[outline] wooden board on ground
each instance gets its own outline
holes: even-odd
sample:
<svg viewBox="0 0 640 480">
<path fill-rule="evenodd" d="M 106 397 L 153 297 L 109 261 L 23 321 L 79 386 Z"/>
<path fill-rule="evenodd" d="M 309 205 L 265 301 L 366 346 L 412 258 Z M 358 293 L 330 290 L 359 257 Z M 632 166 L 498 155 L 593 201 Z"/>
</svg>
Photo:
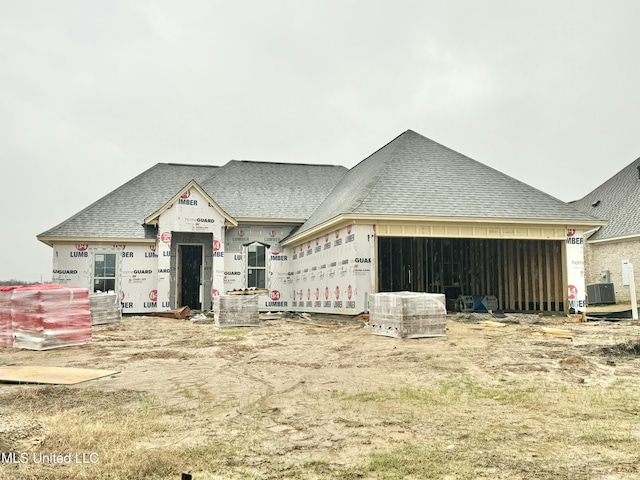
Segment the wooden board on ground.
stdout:
<svg viewBox="0 0 640 480">
<path fill-rule="evenodd" d="M 564 338 L 570 340 L 574 339 L 573 338 L 573 334 L 570 330 L 550 328 L 542 327 L 542 330 L 545 335 L 549 335 L 560 338 Z"/>
<path fill-rule="evenodd" d="M 88 381 L 120 373 L 119 371 L 64 367 L 28 366 L 0 366 L 0 382 L 9 383 L 31 383 L 61 385 L 71 385 Z"/>
<path fill-rule="evenodd" d="M 151 316 L 155 316 L 167 318 L 181 319 L 185 319 L 187 316 L 191 315 L 191 310 L 188 306 L 184 306 L 173 310 L 169 310 L 157 312 L 148 315 Z"/>
<path fill-rule="evenodd" d="M 265 294 L 269 293 L 269 290 L 265 289 L 248 289 L 244 290 L 240 290 L 230 291 L 226 292 L 226 295 L 250 295 Z"/>
</svg>

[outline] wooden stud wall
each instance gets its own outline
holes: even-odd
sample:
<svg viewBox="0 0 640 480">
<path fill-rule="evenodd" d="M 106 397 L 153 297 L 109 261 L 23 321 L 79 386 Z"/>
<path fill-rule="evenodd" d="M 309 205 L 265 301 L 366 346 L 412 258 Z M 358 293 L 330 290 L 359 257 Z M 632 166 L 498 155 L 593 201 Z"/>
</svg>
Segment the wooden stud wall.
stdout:
<svg viewBox="0 0 640 480">
<path fill-rule="evenodd" d="M 561 242 L 540 240 L 469 240 L 469 245 L 473 260 L 469 266 L 471 273 L 471 295 L 493 295 L 497 297 L 500 309 L 515 311 L 564 311 L 564 291 L 562 275 L 562 261 Z"/>
<path fill-rule="evenodd" d="M 447 288 L 459 289 L 463 295 L 494 295 L 498 300 L 500 309 L 510 311 L 564 311 L 564 299 L 562 241 L 551 240 L 460 239 L 393 237 L 378 237 L 378 264 L 377 286 L 383 291 L 407 289 L 445 294 Z M 458 264 L 459 280 L 456 287 L 446 284 L 444 271 Z M 443 254 L 445 248 L 452 248 L 454 258 Z M 411 282 L 407 283 L 406 269 L 411 269 Z"/>
</svg>

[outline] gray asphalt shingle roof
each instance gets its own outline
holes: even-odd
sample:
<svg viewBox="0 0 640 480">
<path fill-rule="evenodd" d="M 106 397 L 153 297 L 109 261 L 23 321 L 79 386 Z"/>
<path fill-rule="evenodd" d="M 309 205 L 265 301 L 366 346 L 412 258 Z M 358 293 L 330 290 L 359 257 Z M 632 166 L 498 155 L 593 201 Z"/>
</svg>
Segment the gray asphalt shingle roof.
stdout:
<svg viewBox="0 0 640 480">
<path fill-rule="evenodd" d="M 221 208 L 235 218 L 264 218 L 287 219 L 304 221 L 323 200 L 340 179 L 346 174 L 347 170 L 344 166 L 277 163 L 232 160 L 220 169 L 201 186 L 218 204 Z"/>
<path fill-rule="evenodd" d="M 162 208 L 168 201 L 192 180 L 196 181 L 222 209 L 235 218 L 247 217 L 284 220 L 297 219 L 301 222 L 305 220 L 347 171 L 346 167 L 338 166 L 273 163 L 246 161 L 231 161 L 222 167 L 170 164 L 158 164 L 149 169 L 58 225 L 38 235 L 39 237 L 120 238 L 155 238 L 155 228 L 143 225 L 145 218 Z"/>
<path fill-rule="evenodd" d="M 596 219 L 557 199 L 526 184 L 435 142 L 415 132 L 408 130 L 361 162 L 348 172 L 296 233 L 301 233 L 340 214 L 364 214 L 439 217 L 462 217 L 541 221 L 592 222 Z"/>
<path fill-rule="evenodd" d="M 640 157 L 581 199 L 571 203 L 577 209 L 607 221 L 607 225 L 602 227 L 589 238 L 592 240 L 600 240 L 640 234 L 640 173 L 638 169 L 640 165 Z"/>
<path fill-rule="evenodd" d="M 39 237 L 134 238 L 155 238 L 155 228 L 143 225 L 145 218 L 160 208 L 191 180 L 202 183 L 220 167 L 210 166 L 167 164 L 159 163 L 137 176 L 58 225 L 38 235 Z"/>
</svg>

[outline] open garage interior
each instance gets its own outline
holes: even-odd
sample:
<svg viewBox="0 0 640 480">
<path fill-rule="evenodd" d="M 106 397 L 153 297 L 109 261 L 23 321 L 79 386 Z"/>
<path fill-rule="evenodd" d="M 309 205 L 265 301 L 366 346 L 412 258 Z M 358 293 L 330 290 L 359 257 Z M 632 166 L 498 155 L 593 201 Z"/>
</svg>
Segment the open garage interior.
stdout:
<svg viewBox="0 0 640 480">
<path fill-rule="evenodd" d="M 459 295 L 483 296 L 491 295 L 496 296 L 500 310 L 517 312 L 552 311 L 564 311 L 564 294 L 562 242 L 550 240 L 525 240 L 395 237 L 378 237 L 377 266 L 379 292 L 407 291 L 443 293 L 447 296 L 448 310 Z"/>
</svg>

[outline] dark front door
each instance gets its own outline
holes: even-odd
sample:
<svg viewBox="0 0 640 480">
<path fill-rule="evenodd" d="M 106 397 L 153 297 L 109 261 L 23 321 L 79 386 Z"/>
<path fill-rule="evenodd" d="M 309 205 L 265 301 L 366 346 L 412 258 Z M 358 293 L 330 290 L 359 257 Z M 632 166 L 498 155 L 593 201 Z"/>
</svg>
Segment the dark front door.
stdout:
<svg viewBox="0 0 640 480">
<path fill-rule="evenodd" d="M 202 245 L 180 245 L 179 266 L 178 272 L 180 272 L 179 283 L 180 287 L 179 292 L 179 306 L 188 306 L 192 309 L 198 310 L 201 309 L 200 294 L 202 280 L 201 276 L 202 272 Z"/>
</svg>

